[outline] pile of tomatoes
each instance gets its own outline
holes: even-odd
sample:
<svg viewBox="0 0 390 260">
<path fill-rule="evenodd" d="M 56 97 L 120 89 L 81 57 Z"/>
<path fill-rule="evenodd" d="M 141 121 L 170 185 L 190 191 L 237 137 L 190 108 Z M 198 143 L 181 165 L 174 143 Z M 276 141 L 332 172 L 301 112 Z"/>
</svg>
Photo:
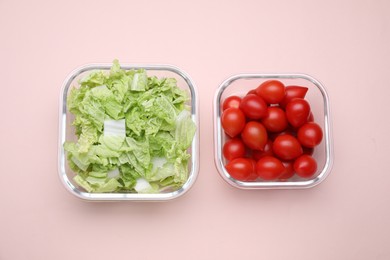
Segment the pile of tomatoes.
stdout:
<svg viewBox="0 0 390 260">
<path fill-rule="evenodd" d="M 312 156 L 315 147 L 321 143 L 323 136 L 322 128 L 315 123 L 309 102 L 305 98 L 308 88 L 301 86 L 286 86 L 278 80 L 267 80 L 254 89 L 250 91 L 243 97 L 235 96 L 230 96 L 223 101 L 221 121 L 224 132 L 228 137 L 223 146 L 223 155 L 227 161 L 225 168 L 232 177 L 241 181 L 255 181 L 259 179 L 268 181 L 275 180 L 287 180 L 295 175 L 305 178 L 311 178 L 317 171 L 317 162 Z"/>
</svg>

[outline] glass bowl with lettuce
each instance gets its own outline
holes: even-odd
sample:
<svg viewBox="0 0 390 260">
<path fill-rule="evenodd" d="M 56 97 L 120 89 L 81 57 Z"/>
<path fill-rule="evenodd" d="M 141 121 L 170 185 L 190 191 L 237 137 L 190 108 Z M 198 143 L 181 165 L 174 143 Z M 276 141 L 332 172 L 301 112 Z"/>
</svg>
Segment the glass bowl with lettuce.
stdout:
<svg viewBox="0 0 390 260">
<path fill-rule="evenodd" d="M 79 198 L 90 200 L 131 200 L 156 201 L 173 199 L 185 194 L 194 183 L 198 175 L 199 139 L 197 94 L 195 85 L 188 75 L 178 68 L 168 65 L 135 65 L 121 64 L 115 59 L 112 64 L 92 64 L 81 67 L 73 71 L 64 82 L 60 98 L 59 169 L 60 178 L 67 189 Z"/>
</svg>

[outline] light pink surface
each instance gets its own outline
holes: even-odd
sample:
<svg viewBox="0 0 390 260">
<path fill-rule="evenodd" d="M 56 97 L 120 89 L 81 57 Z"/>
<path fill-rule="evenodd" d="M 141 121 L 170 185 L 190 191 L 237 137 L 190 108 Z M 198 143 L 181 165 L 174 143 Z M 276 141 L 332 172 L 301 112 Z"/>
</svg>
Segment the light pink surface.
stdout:
<svg viewBox="0 0 390 260">
<path fill-rule="evenodd" d="M 0 192 L 0 260 L 39 259 L 332 259 L 390 259 L 390 172 L 389 168 L 390 138 L 388 75 L 390 71 L 390 1 L 308 1 L 166 1 L 18 1 L 0 0 L 0 51 L 1 81 L 0 108 L 1 114 L 0 155 L 1 169 Z M 115 58 L 127 63 L 170 63 L 188 72 L 197 84 L 200 97 L 201 131 L 200 173 L 196 184 L 184 197 L 165 203 L 89 203 L 75 198 L 63 188 L 57 173 L 58 103 L 61 84 L 69 72 L 80 65 L 92 62 L 110 62 Z M 307 73 L 320 80 L 327 88 L 331 99 L 335 147 L 335 162 L 331 175 L 317 187 L 307 190 L 244 191 L 228 186 L 217 173 L 213 160 L 212 97 L 217 86 L 230 75 L 244 72 L 279 73 L 296 72 Z"/>
</svg>

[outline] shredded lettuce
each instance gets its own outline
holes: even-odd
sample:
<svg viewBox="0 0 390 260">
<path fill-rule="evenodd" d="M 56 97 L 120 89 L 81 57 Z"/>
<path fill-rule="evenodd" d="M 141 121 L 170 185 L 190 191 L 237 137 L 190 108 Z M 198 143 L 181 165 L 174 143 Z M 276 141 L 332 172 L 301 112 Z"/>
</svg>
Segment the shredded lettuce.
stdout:
<svg viewBox="0 0 390 260">
<path fill-rule="evenodd" d="M 145 70 L 122 70 L 119 63 L 116 59 L 109 72 L 97 70 L 90 73 L 79 81 L 79 87 L 73 87 L 68 95 L 67 106 L 69 110 L 75 117 L 73 124 L 78 141 L 74 142 L 66 142 L 63 147 L 67 153 L 69 167 L 75 172 L 74 181 L 88 192 L 124 192 L 153 193 L 168 189 L 181 187 L 188 180 L 190 155 L 187 151 L 190 147 L 196 131 L 196 126 L 186 104 L 189 99 L 187 92 L 178 87 L 175 78 L 158 78 L 154 76 L 148 76 Z"/>
</svg>

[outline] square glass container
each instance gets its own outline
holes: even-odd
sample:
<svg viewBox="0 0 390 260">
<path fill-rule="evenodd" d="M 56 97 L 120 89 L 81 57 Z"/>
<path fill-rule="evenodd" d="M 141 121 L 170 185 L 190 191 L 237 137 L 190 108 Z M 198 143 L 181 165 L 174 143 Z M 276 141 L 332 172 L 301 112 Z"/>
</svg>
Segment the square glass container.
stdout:
<svg viewBox="0 0 390 260">
<path fill-rule="evenodd" d="M 227 79 L 217 88 L 214 98 L 214 135 L 215 163 L 218 171 L 221 176 L 226 182 L 235 187 L 243 189 L 285 189 L 308 188 L 318 185 L 327 177 L 331 170 L 333 162 L 333 146 L 331 122 L 331 116 L 329 102 L 329 98 L 325 88 L 321 83 L 312 77 L 304 74 L 238 74 Z M 293 85 L 307 87 L 308 89 L 305 98 L 309 103 L 314 117 L 314 122 L 320 125 L 323 131 L 323 138 L 320 144 L 314 148 L 313 156 L 317 162 L 317 171 L 310 179 L 306 179 L 295 176 L 287 180 L 281 180 L 267 181 L 258 179 L 255 181 L 243 181 L 237 180 L 228 174 L 224 166 L 227 162 L 222 153 L 223 145 L 228 138 L 224 132 L 221 125 L 222 105 L 225 99 L 230 96 L 235 95 L 242 97 L 246 95 L 249 91 L 256 88 L 263 82 L 272 79 L 281 81 L 286 86 Z"/>
<path fill-rule="evenodd" d="M 159 78 L 163 77 L 176 79 L 178 87 L 186 91 L 190 99 L 187 105 L 190 106 L 191 117 L 196 125 L 197 129 L 190 148 L 189 147 L 188 152 L 191 156 L 189 160 L 189 175 L 187 180 L 179 189 L 162 191 L 159 193 L 138 193 L 122 192 L 100 193 L 91 193 L 86 191 L 75 183 L 73 180 L 75 173 L 69 168 L 66 153 L 62 145 L 67 141 L 76 141 L 77 137 L 75 134 L 75 130 L 72 124 L 74 117 L 67 109 L 67 97 L 72 87 L 79 87 L 79 80 L 95 70 L 100 70 L 108 72 L 111 68 L 112 64 L 89 64 L 78 68 L 69 74 L 63 84 L 60 96 L 59 119 L 58 167 L 58 171 L 60 179 L 67 190 L 77 197 L 87 200 L 96 201 L 164 201 L 174 199 L 183 195 L 190 189 L 195 182 L 198 174 L 199 166 L 199 125 L 198 102 L 198 96 L 196 87 L 193 81 L 185 72 L 178 68 L 170 65 L 148 65 L 126 64 L 121 64 L 121 68 L 125 70 L 136 69 L 134 70 L 145 69 L 148 76 L 155 76 Z"/>
</svg>

